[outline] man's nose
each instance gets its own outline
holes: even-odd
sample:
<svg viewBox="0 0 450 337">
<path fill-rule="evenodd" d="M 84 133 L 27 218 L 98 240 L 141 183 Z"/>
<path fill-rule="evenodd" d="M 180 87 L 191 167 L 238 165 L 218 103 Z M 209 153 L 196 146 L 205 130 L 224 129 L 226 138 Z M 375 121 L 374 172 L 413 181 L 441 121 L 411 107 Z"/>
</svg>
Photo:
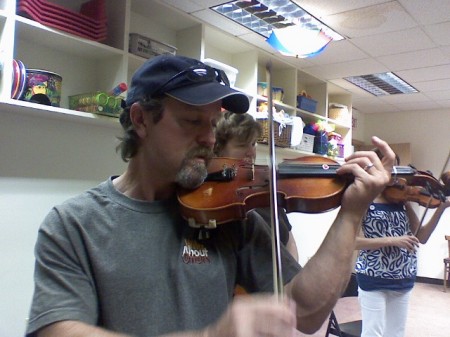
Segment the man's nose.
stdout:
<svg viewBox="0 0 450 337">
<path fill-rule="evenodd" d="M 215 128 L 210 125 L 203 128 L 202 129 L 200 134 L 198 137 L 198 143 L 202 145 L 206 146 L 210 148 L 213 148 L 216 141 L 215 132 Z"/>
</svg>

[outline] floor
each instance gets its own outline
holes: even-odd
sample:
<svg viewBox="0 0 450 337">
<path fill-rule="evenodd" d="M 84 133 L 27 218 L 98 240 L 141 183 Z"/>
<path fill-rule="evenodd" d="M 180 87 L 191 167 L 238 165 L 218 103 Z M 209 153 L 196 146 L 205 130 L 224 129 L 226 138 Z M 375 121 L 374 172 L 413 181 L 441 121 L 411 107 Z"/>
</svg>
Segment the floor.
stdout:
<svg viewBox="0 0 450 337">
<path fill-rule="evenodd" d="M 450 337 L 450 288 L 443 292 L 443 286 L 434 284 L 422 283 L 416 282 L 410 301 L 410 305 L 405 337 Z M 359 305 L 356 298 L 341 298 L 335 308 L 335 313 L 339 321 L 343 322 L 360 319 Z M 328 322 L 326 322 L 319 331 L 312 335 L 307 335 L 298 333 L 297 337 L 324 337 Z"/>
</svg>

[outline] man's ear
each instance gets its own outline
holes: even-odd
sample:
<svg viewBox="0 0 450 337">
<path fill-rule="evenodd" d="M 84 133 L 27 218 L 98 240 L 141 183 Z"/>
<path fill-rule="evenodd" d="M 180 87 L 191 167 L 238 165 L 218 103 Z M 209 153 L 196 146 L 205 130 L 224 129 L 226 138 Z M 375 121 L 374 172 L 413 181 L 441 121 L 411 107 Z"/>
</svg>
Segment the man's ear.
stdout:
<svg viewBox="0 0 450 337">
<path fill-rule="evenodd" d="M 148 131 L 147 129 L 149 121 L 149 113 L 145 111 L 139 103 L 135 103 L 131 106 L 130 113 L 130 118 L 132 125 L 133 125 L 136 132 L 140 138 L 141 138 L 145 137 Z"/>
</svg>

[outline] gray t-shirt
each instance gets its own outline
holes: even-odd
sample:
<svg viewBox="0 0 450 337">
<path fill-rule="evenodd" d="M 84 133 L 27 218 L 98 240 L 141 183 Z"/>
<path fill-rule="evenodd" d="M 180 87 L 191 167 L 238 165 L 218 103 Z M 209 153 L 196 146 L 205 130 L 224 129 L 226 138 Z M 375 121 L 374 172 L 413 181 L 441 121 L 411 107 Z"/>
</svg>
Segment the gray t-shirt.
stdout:
<svg viewBox="0 0 450 337">
<path fill-rule="evenodd" d="M 232 299 L 235 285 L 240 284 L 250 292 L 273 292 L 272 264 L 270 232 L 257 212 L 250 212 L 246 223 L 238 222 L 221 225 L 216 229 L 210 231 L 210 239 L 198 240 L 198 230 L 190 228 L 180 216 L 176 200 L 149 202 L 130 199 L 113 188 L 112 178 L 98 186 L 52 209 L 41 226 L 36 245 L 35 288 L 27 331 L 29 336 L 44 326 L 60 320 L 76 320 L 108 329 L 137 336 L 148 337 L 180 330 L 199 329 L 217 320 Z M 301 268 L 282 246 L 284 282 L 288 282 Z"/>
</svg>

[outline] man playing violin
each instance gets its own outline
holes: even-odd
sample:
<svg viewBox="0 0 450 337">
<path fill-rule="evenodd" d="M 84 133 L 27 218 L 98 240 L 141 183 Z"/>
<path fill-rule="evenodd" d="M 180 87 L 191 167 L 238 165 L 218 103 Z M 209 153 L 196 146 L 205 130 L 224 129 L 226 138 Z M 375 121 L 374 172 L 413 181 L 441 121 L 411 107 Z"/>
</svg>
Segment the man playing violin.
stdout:
<svg viewBox="0 0 450 337">
<path fill-rule="evenodd" d="M 247 96 L 230 88 L 224 74 L 196 60 L 179 56 L 159 56 L 149 60 L 134 74 L 120 120 L 124 131 L 119 148 L 122 157 L 128 164 L 125 172 L 52 209 L 41 225 L 36 243 L 35 288 L 26 335 L 43 337 L 194 336 L 213 337 L 294 336 L 296 329 L 310 334 L 320 328 L 346 285 L 353 267 L 353 249 L 362 218 L 369 204 L 389 181 L 395 154 L 384 141 L 374 137 L 372 142 L 385 155 L 381 161 L 373 151 L 353 153 L 337 173 L 354 175 L 354 180 L 344 192 L 340 209 L 335 220 L 318 251 L 302 269 L 282 246 L 282 268 L 286 296 L 272 295 L 273 283 L 270 238 L 262 226 L 244 226 L 241 222 L 222 225 L 211 231 L 209 239 L 201 240 L 180 214 L 176 196 L 178 187 L 195 188 L 201 184 L 207 175 L 206 165 L 211 157 L 215 139 L 214 130 L 224 108 L 235 113 L 245 113 L 249 107 Z M 234 286 L 238 283 L 244 284 L 253 295 L 233 297 Z M 259 221 L 257 217 L 248 221 Z"/>
</svg>

